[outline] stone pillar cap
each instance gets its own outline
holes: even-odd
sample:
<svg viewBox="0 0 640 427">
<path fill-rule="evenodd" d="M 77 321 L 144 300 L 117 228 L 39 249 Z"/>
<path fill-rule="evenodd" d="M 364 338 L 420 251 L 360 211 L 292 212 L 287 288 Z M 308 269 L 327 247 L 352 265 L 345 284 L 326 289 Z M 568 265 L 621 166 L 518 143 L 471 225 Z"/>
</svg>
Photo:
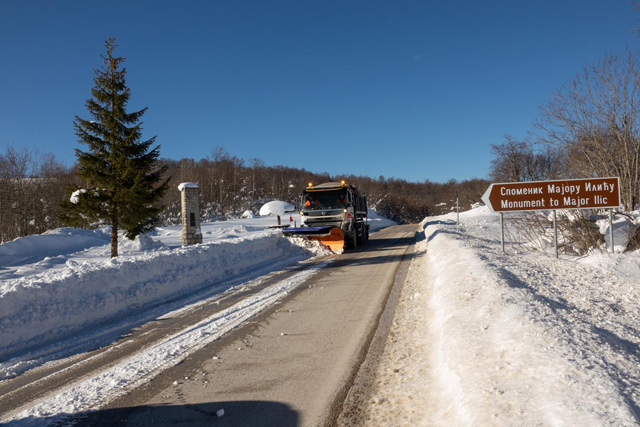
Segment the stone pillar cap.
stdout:
<svg viewBox="0 0 640 427">
<path fill-rule="evenodd" d="M 183 191 L 186 188 L 198 188 L 198 184 L 196 183 L 190 182 L 186 182 L 184 183 L 180 183 L 178 187 L 179 191 Z"/>
</svg>

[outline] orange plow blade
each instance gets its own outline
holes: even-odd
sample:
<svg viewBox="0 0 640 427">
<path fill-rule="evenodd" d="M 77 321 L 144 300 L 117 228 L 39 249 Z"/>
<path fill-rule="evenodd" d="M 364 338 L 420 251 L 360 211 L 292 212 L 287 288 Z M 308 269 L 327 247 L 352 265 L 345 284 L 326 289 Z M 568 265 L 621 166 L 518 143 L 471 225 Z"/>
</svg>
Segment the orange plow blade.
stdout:
<svg viewBox="0 0 640 427">
<path fill-rule="evenodd" d="M 335 252 L 342 252 L 344 249 L 344 235 L 342 231 L 338 228 L 332 228 L 329 234 L 325 235 L 308 235 L 307 237 L 310 239 L 317 240 L 323 245 Z"/>
<path fill-rule="evenodd" d="M 287 228 L 283 229 L 283 234 L 288 237 L 303 237 L 312 240 L 318 241 L 324 246 L 335 252 L 340 253 L 344 251 L 344 234 L 340 228 L 329 226 L 322 226 L 318 227 L 309 227 Z"/>
</svg>

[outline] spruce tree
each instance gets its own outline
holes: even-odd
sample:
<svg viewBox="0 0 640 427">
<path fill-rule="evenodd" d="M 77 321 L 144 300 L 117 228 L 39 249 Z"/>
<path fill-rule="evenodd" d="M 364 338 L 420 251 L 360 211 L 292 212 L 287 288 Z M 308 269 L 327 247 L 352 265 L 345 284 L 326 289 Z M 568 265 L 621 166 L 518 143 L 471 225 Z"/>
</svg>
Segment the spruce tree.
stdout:
<svg viewBox="0 0 640 427">
<path fill-rule="evenodd" d="M 127 238 L 134 239 L 137 235 L 154 229 L 161 208 L 157 204 L 167 189 L 169 178 L 161 182 L 168 166 L 156 167 L 160 151 L 160 145 L 153 147 L 156 136 L 142 142 L 141 117 L 148 108 L 128 114 L 126 107 L 131 93 L 125 82 L 126 68 L 119 68 L 125 57 L 114 57 L 115 39 L 111 38 L 106 41 L 107 57 L 101 55 L 104 61 L 103 68 L 95 70 L 94 86 L 91 91 L 92 96 L 85 104 L 92 118 L 87 121 L 75 115 L 74 128 L 80 143 L 88 147 L 86 151 L 76 149 L 78 175 L 87 184 L 82 188 L 75 186 L 67 190 L 75 195 L 63 203 L 64 213 L 60 218 L 69 225 L 86 226 L 101 221 L 111 225 L 111 257 L 118 256 L 118 230 L 122 229 Z"/>
</svg>

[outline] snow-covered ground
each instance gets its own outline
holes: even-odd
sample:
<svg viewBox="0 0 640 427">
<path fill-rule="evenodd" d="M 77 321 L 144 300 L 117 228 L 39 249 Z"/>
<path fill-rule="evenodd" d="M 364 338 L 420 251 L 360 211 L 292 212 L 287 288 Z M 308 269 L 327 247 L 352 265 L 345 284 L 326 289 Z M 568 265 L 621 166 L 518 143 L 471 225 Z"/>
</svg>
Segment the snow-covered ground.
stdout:
<svg viewBox="0 0 640 427">
<path fill-rule="evenodd" d="M 364 425 L 485 426 L 613 426 L 640 425 L 640 253 L 613 254 L 599 253 L 580 258 L 537 252 L 507 243 L 506 254 L 501 251 L 498 215 L 482 207 L 460 214 L 461 225 L 455 224 L 455 214 L 425 219 L 378 374 L 376 388 L 370 401 Z M 273 216 L 201 225 L 205 243 L 182 248 L 179 227 L 159 229 L 150 239 L 122 244 L 122 258 L 109 260 L 108 236 L 101 232 L 62 229 L 0 245 L 0 353 L 0 375 L 5 379 L 47 360 L 28 349 L 46 340 L 59 343 L 61 354 L 76 344 L 65 336 L 81 336 L 87 325 L 100 325 L 116 334 L 143 320 L 130 315 L 183 295 L 193 294 L 193 302 L 200 301 L 280 267 L 313 256 L 317 252 L 295 245 L 265 227 L 275 223 Z M 12 425 L 42 424 L 90 408 L 135 385 L 137 376 L 176 363 L 191 349 L 198 348 L 263 309 L 314 271 L 297 274 L 277 289 L 268 289 L 191 329 L 193 334 L 178 334 L 93 378 L 84 379 L 67 390 L 13 416 Z M 387 221 L 373 217 L 373 229 L 391 224 Z M 236 281 L 222 280 L 235 275 Z"/>
<path fill-rule="evenodd" d="M 159 228 L 150 236 L 142 236 L 133 241 L 120 237 L 119 257 L 110 260 L 109 228 L 90 230 L 62 228 L 0 244 L 0 379 L 9 378 L 52 358 L 87 349 L 86 345 L 97 346 L 96 333 L 103 335 L 102 342 L 108 342 L 113 336 L 182 304 L 222 293 L 235 285 L 313 256 L 322 251 L 320 247 L 283 238 L 280 231 L 268 228 L 278 223 L 274 216 L 261 217 L 202 224 L 203 244 L 188 246 L 181 245 L 181 226 Z M 370 212 L 371 231 L 395 224 Z M 300 224 L 298 213 L 287 213 L 282 219 L 283 223 Z M 90 328 L 89 337 L 80 333 Z M 174 305 L 166 303 L 178 299 Z"/>
<path fill-rule="evenodd" d="M 189 305 L 208 303 L 226 291 L 240 285 L 250 287 L 260 283 L 260 276 L 328 251 L 315 243 L 299 239 L 285 239 L 279 230 L 268 228 L 278 223 L 274 216 L 256 217 L 248 215 L 244 219 L 202 224 L 203 244 L 181 246 L 181 226 L 159 228 L 152 235 L 131 241 L 121 238 L 118 258 L 110 259 L 109 228 L 93 231 L 65 228 L 0 244 L 0 380 L 10 378 L 45 362 L 89 350 L 106 343 L 143 322 L 159 317 L 170 316 Z M 17 409 L 7 418 L 1 417 L 0 421 L 13 425 L 53 425 L 78 412 L 99 406 L 153 377 L 252 317 L 272 304 L 324 265 L 320 264 L 247 298 L 188 329 L 177 333 L 94 376 L 84 378 L 66 388 L 64 392 L 40 399 L 35 405 Z M 396 224 L 370 211 L 369 221 L 372 232 Z M 299 214 L 288 213 L 281 218 L 283 223 L 300 224 Z"/>
<path fill-rule="evenodd" d="M 483 207 L 460 214 L 461 226 L 455 224 L 456 215 L 428 218 L 423 222 L 424 238 L 419 242 L 403 292 L 378 374 L 375 392 L 370 401 L 365 425 L 480 426 L 627 426 L 640 425 L 640 253 L 598 254 L 580 258 L 523 251 L 521 246 L 507 245 L 505 254 L 501 252 L 499 217 Z"/>
</svg>

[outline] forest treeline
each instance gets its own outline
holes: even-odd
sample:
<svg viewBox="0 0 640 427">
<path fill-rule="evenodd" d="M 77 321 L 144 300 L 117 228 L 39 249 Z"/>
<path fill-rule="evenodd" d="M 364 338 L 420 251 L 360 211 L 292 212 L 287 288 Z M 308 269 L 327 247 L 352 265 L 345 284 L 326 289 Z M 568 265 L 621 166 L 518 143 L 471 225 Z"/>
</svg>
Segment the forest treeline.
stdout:
<svg viewBox="0 0 640 427">
<path fill-rule="evenodd" d="M 163 160 L 169 167 L 168 172 L 172 177 L 174 188 L 179 182 L 193 181 L 199 184 L 201 196 L 202 219 L 207 222 L 241 216 L 247 209 L 256 214 L 264 203 L 271 200 L 283 200 L 298 206 L 300 192 L 309 182 L 318 183 L 344 180 L 356 186 L 367 195 L 369 206 L 382 215 L 401 223 L 417 222 L 432 214 L 439 214 L 455 205 L 455 190 L 460 192 L 461 205 L 468 209 L 472 203 L 477 203 L 488 185 L 486 180 L 476 179 L 458 182 L 454 180 L 444 183 L 435 183 L 428 181 L 422 183 L 408 182 L 402 179 L 348 175 L 334 175 L 312 172 L 305 169 L 283 166 L 267 166 L 259 159 L 244 160 L 230 154 L 222 147 L 214 147 L 208 157 L 200 160 L 184 159 L 179 161 Z M 175 191 L 169 191 L 165 196 L 163 222 L 171 224 L 179 222 L 180 203 L 179 194 Z"/>
<path fill-rule="evenodd" d="M 184 158 L 180 160 L 160 159 L 157 164 L 168 166 L 166 175 L 171 177 L 170 186 L 162 201 L 163 208 L 158 226 L 180 224 L 180 193 L 177 187 L 181 182 L 196 182 L 200 187 L 201 221 L 218 221 L 239 217 L 247 210 L 257 214 L 262 205 L 271 200 L 283 200 L 298 206 L 299 195 L 308 182 L 316 183 L 345 180 L 367 194 L 369 206 L 380 214 L 399 223 L 418 222 L 427 216 L 441 214 L 455 209 L 455 195 L 458 190 L 461 209 L 469 209 L 473 203 L 478 203 L 489 182 L 482 179 L 438 183 L 427 181 L 420 183 L 394 178 L 343 175 L 335 176 L 287 166 L 268 166 L 259 159 L 244 160 L 232 155 L 223 147 L 215 146 L 207 157 L 199 160 Z M 25 147 L 19 148 L 9 146 L 5 153 L 0 153 L 0 236 L 2 242 L 64 226 L 59 217 L 62 212 L 59 205 L 70 196 L 67 190 L 68 185 L 83 186 L 73 167 L 66 167 L 55 159 L 53 155 Z"/>
</svg>

